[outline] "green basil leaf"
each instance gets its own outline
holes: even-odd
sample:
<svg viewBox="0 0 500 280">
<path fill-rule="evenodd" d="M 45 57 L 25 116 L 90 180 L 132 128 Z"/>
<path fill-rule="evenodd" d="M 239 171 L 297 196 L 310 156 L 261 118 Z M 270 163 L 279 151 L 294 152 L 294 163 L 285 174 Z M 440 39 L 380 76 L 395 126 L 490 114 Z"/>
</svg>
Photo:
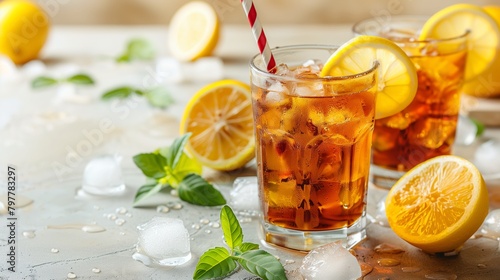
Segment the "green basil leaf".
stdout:
<svg viewBox="0 0 500 280">
<path fill-rule="evenodd" d="M 133 157 L 133 161 L 146 176 L 154 178 L 159 179 L 166 176 L 165 167 L 166 163 L 165 159 L 162 155 L 158 154 L 150 153 L 146 153 L 142 154 L 139 154 Z"/>
<path fill-rule="evenodd" d="M 249 251 L 253 250 L 257 250 L 259 249 L 259 245 L 254 243 L 247 242 L 243 242 L 239 247 L 239 251 L 243 253 Z"/>
<path fill-rule="evenodd" d="M 243 234 L 242 229 L 239 223 L 237 218 L 234 214 L 232 210 L 229 206 L 226 205 L 221 208 L 220 216 L 221 226 L 224 234 L 224 238 L 229 248 L 234 249 L 239 247 L 243 242 Z"/>
<path fill-rule="evenodd" d="M 31 83 L 32 88 L 39 88 L 53 85 L 58 83 L 58 81 L 56 79 L 44 76 L 40 76 L 40 77 L 35 78 Z"/>
<path fill-rule="evenodd" d="M 226 204 L 226 201 L 220 192 L 216 189 L 209 183 L 199 175 L 195 174 L 190 174 L 184 178 L 184 180 L 178 185 L 178 194 L 181 199 L 185 201 L 196 205 L 207 206 L 217 206 Z"/>
<path fill-rule="evenodd" d="M 185 145 L 187 142 L 191 134 L 189 133 L 175 139 L 169 148 L 163 152 L 167 164 L 171 169 L 175 169 L 177 165 L 179 162 L 184 150 Z"/>
<path fill-rule="evenodd" d="M 178 178 L 185 179 L 183 178 L 192 173 L 196 174 L 201 175 L 202 171 L 202 165 L 195 159 L 190 157 L 184 152 L 182 152 L 181 156 L 174 170 L 173 171 L 174 175 Z"/>
<path fill-rule="evenodd" d="M 119 87 L 106 92 L 100 97 L 105 100 L 106 100 L 114 98 L 119 98 L 123 99 L 128 97 L 135 92 L 135 89 L 130 87 Z"/>
<path fill-rule="evenodd" d="M 131 59 L 128 53 L 124 53 L 126 54 L 120 55 L 120 56 L 116 58 L 116 62 L 122 63 L 123 62 L 129 62 Z"/>
<path fill-rule="evenodd" d="M 240 256 L 233 256 L 232 258 L 236 259 L 240 264 L 244 268 L 251 273 L 256 275 L 260 277 L 265 280 L 285 280 L 287 279 L 284 268 L 277 258 L 263 250 L 253 250 L 242 253 Z"/>
<path fill-rule="evenodd" d="M 144 39 L 133 39 L 128 42 L 127 47 L 126 53 L 129 57 L 131 59 L 141 59 L 145 60 L 152 59 L 154 56 L 154 49 L 151 43 L 148 41 Z"/>
<path fill-rule="evenodd" d="M 157 184 L 151 184 L 145 185 L 139 188 L 134 198 L 134 206 L 139 202 L 152 195 L 159 192 L 163 187 L 162 184 Z"/>
<path fill-rule="evenodd" d="M 68 78 L 67 81 L 68 82 L 81 85 L 91 85 L 95 83 L 93 79 L 89 76 L 84 74 L 78 74 Z"/>
<path fill-rule="evenodd" d="M 155 107 L 165 108 L 174 103 L 174 100 L 167 89 L 163 87 L 158 87 L 153 89 L 146 92 L 145 95 L 150 104 Z"/>
<path fill-rule="evenodd" d="M 230 274 L 237 266 L 236 262 L 231 258 L 229 253 L 226 248 L 220 247 L 215 247 L 205 252 L 200 258 L 196 266 L 195 271 L 192 278 L 196 280 L 201 279 L 206 279 L 221 278 L 226 276 Z"/>
</svg>

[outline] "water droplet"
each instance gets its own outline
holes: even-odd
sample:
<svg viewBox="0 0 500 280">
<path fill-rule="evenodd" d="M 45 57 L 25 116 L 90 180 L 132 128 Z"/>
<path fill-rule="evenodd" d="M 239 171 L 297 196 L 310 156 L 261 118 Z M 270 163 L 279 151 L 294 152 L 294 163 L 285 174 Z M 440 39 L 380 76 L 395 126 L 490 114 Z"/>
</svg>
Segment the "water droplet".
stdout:
<svg viewBox="0 0 500 280">
<path fill-rule="evenodd" d="M 124 219 L 118 218 L 120 219 L 115 220 L 115 224 L 119 226 L 123 225 L 126 221 Z"/>
<path fill-rule="evenodd" d="M 92 268 L 92 272 L 98 274 L 96 273 L 100 273 L 102 271 L 98 268 Z"/>
<path fill-rule="evenodd" d="M 477 264 L 477 267 L 483 269 L 487 268 L 487 265 L 483 264 Z"/>
<path fill-rule="evenodd" d="M 285 264 L 294 264 L 295 262 L 295 260 L 285 260 Z"/>
<path fill-rule="evenodd" d="M 107 217 L 108 219 L 113 221 L 117 219 L 117 216 L 114 214 L 108 214 Z"/>
<path fill-rule="evenodd" d="M 372 266 L 364 262 L 360 262 L 361 272 L 362 270 L 362 275 L 363 277 L 372 272 L 373 268 Z"/>
<path fill-rule="evenodd" d="M 128 210 L 124 207 L 120 207 L 118 208 L 114 211 L 118 214 L 124 214 L 128 212 Z"/>
<path fill-rule="evenodd" d="M 179 203 L 176 203 L 172 205 L 172 209 L 177 210 L 179 210 L 183 208 L 183 205 Z"/>
<path fill-rule="evenodd" d="M 397 266 L 398 265 L 401 263 L 399 260 L 390 258 L 381 258 L 383 259 L 379 259 L 377 262 L 380 266 L 385 267 Z"/>
<path fill-rule="evenodd" d="M 421 268 L 417 267 L 402 267 L 401 270 L 406 273 L 410 273 L 417 272 L 421 270 Z"/>
<path fill-rule="evenodd" d="M 451 273 L 443 272 L 434 272 L 436 273 L 426 274 L 425 277 L 426 279 L 441 280 L 453 280 L 457 279 L 457 275 Z"/>
<path fill-rule="evenodd" d="M 374 251 L 378 253 L 397 254 L 404 252 L 403 248 L 390 244 L 386 243 L 382 243 L 380 244 L 374 248 Z"/>
<path fill-rule="evenodd" d="M 196 230 L 198 230 L 202 227 L 198 224 L 193 224 L 191 227 Z"/>
<path fill-rule="evenodd" d="M 220 228 L 220 223 L 216 222 L 213 222 L 211 226 L 213 228 Z"/>
<path fill-rule="evenodd" d="M 58 249 L 54 248 L 52 248 L 51 251 L 51 253 L 57 253 L 60 251 Z"/>
<path fill-rule="evenodd" d="M 205 233 L 210 234 L 211 232 L 212 231 L 208 229 L 204 231 Z"/>
<path fill-rule="evenodd" d="M 133 215 L 130 213 L 126 213 L 125 216 L 129 218 L 131 218 Z"/>
<path fill-rule="evenodd" d="M 119 235 L 123 236 L 127 234 L 124 232 L 119 232 Z"/>
<path fill-rule="evenodd" d="M 248 223 L 252 222 L 252 218 L 250 217 L 244 217 L 246 218 L 242 218 L 238 221 L 240 221 L 240 223 Z"/>
<path fill-rule="evenodd" d="M 170 192 L 170 195 L 174 196 L 178 196 L 178 191 L 176 189 L 172 189 Z"/>
<path fill-rule="evenodd" d="M 36 236 L 34 231 L 24 231 L 23 234 L 24 237 L 29 238 L 34 238 Z"/>
<path fill-rule="evenodd" d="M 211 222 L 209 220 L 204 218 L 205 219 L 200 219 L 200 223 L 204 224 L 208 224 Z"/>
<path fill-rule="evenodd" d="M 81 230 L 88 233 L 95 233 L 102 232 L 106 230 L 104 227 L 97 225 L 85 225 L 81 227 Z"/>
<path fill-rule="evenodd" d="M 71 272 L 70 271 L 67 275 L 67 279 L 76 279 L 77 277 L 77 275 L 75 273 Z"/>
<path fill-rule="evenodd" d="M 156 211 L 159 213 L 166 213 L 170 211 L 169 207 L 168 207 L 164 205 L 159 205 L 158 207 L 157 205 Z"/>
</svg>

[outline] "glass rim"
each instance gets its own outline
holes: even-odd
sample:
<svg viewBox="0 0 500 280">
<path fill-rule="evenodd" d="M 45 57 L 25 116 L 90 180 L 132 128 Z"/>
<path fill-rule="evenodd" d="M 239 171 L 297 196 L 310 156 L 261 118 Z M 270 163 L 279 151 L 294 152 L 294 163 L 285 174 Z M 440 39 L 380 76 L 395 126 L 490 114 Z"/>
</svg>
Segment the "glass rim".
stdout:
<svg viewBox="0 0 500 280">
<path fill-rule="evenodd" d="M 257 72 L 260 75 L 269 78 L 278 79 L 282 81 L 299 82 L 310 82 L 321 81 L 326 82 L 331 81 L 331 82 L 355 79 L 367 76 L 377 70 L 380 64 L 377 60 L 374 60 L 372 66 L 368 69 L 359 73 L 349 75 L 337 76 L 329 76 L 314 78 L 309 77 L 299 78 L 294 77 L 275 74 L 267 71 L 267 69 L 262 69 L 261 67 L 257 66 L 255 62 L 262 57 L 262 53 L 258 53 L 251 58 L 250 62 L 250 66 L 252 70 Z M 300 44 L 294 45 L 278 46 L 271 49 L 271 51 L 274 55 L 283 51 L 306 50 L 321 50 L 328 51 L 332 53 L 337 50 L 340 46 L 335 45 L 317 44 Z"/>
<path fill-rule="evenodd" d="M 370 22 L 375 22 L 381 27 L 386 26 L 393 22 L 400 22 L 421 21 L 422 23 L 419 30 L 423 27 L 423 25 L 430 16 L 418 15 L 395 15 L 391 16 L 389 20 L 381 21 L 377 21 L 376 17 L 372 17 L 361 20 L 357 22 L 352 26 L 351 31 L 356 35 L 370 35 L 365 33 L 359 32 L 359 27 L 363 24 Z M 467 36 L 472 32 L 469 30 L 465 30 L 465 32 L 459 35 L 445 38 L 430 38 L 421 40 L 409 37 L 396 37 L 398 36 L 391 37 L 391 41 L 399 43 L 409 43 L 416 44 L 420 43 L 425 44 L 433 43 L 434 44 L 442 42 L 449 42 L 455 40 L 467 38 Z"/>
</svg>

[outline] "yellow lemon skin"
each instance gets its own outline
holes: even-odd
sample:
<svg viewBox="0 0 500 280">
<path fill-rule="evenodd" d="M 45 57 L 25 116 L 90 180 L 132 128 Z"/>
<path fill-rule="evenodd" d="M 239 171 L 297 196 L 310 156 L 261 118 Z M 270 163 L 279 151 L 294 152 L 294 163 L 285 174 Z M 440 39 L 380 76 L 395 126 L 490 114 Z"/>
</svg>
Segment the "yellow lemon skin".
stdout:
<svg viewBox="0 0 500 280">
<path fill-rule="evenodd" d="M 38 5 L 33 2 L 25 0 L 7 0 L 0 2 L 0 54 L 9 57 L 15 64 L 22 64 L 36 58 L 46 41 L 50 27 L 50 22 L 47 15 Z"/>
<path fill-rule="evenodd" d="M 496 97 L 500 96 L 500 45 L 497 49 L 497 54 L 491 66 L 482 74 L 475 79 L 467 82 L 464 85 L 463 91 L 467 94 L 473 96 L 487 98 L 492 97 Z M 486 6 L 482 8 L 496 21 L 500 28 L 500 6 Z"/>
</svg>

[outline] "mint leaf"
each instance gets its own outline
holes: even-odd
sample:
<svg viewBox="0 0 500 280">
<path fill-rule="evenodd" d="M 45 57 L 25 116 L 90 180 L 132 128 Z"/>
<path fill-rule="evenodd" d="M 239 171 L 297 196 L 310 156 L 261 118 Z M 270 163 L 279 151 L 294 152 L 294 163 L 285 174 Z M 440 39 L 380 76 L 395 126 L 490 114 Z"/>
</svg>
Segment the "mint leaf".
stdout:
<svg viewBox="0 0 500 280">
<path fill-rule="evenodd" d="M 229 206 L 226 205 L 221 208 L 220 216 L 221 226 L 224 234 L 224 238 L 227 244 L 232 250 L 239 247 L 243 242 L 243 233 L 240 225 L 237 219 L 232 210 Z"/>
<path fill-rule="evenodd" d="M 182 181 L 177 188 L 179 197 L 183 200 L 190 203 L 203 206 L 215 206 L 224 205 L 226 201 L 220 192 L 216 189 L 209 183 L 199 175 L 195 174 L 188 174 Z"/>
<path fill-rule="evenodd" d="M 187 133 L 178 138 L 175 139 L 169 148 L 165 151 L 163 151 L 163 155 L 166 159 L 166 163 L 171 169 L 175 169 L 183 153 L 185 145 L 187 142 L 191 134 Z M 162 153 L 162 151 L 159 152 Z"/>
<path fill-rule="evenodd" d="M 166 176 L 165 168 L 166 162 L 165 158 L 162 155 L 153 153 L 147 153 L 143 154 L 139 154 L 133 157 L 133 161 L 146 176 L 158 179 Z"/>
<path fill-rule="evenodd" d="M 101 97 L 104 100 L 106 100 L 114 98 L 118 98 L 123 99 L 128 97 L 135 92 L 135 89 L 130 87 L 121 87 L 110 90 L 104 93 Z"/>
<path fill-rule="evenodd" d="M 152 106 L 161 108 L 165 108 L 174 103 L 174 100 L 167 89 L 163 87 L 158 87 L 153 89 L 146 92 L 145 96 L 149 102 Z"/>
<path fill-rule="evenodd" d="M 40 76 L 40 77 L 35 78 L 31 83 L 32 88 L 39 88 L 53 85 L 58 83 L 59 82 L 55 79 L 48 77 L 44 76 Z"/>
<path fill-rule="evenodd" d="M 228 275 L 237 267 L 236 263 L 230 256 L 229 252 L 225 248 L 221 247 L 214 247 L 216 248 L 210 249 L 201 256 L 196 266 L 195 271 L 192 278 L 196 280 L 201 279 L 209 279 L 223 277 Z"/>
<path fill-rule="evenodd" d="M 182 152 L 181 156 L 176 166 L 174 171 L 177 177 L 182 178 L 183 178 L 192 173 L 196 174 L 201 175 L 202 171 L 202 165 L 195 159 L 190 157 L 184 152 Z"/>
<path fill-rule="evenodd" d="M 240 256 L 233 256 L 240 264 L 243 267 L 248 271 L 260 277 L 265 280 L 286 280 L 287 278 L 284 269 L 282 265 L 274 256 L 263 250 L 253 250 L 242 253 Z"/>
<path fill-rule="evenodd" d="M 130 59 L 144 59 L 142 60 L 152 59 L 154 56 L 154 51 L 153 47 L 150 42 L 144 39 L 133 39 L 128 42 L 126 53 L 128 54 L 128 55 Z"/>
<path fill-rule="evenodd" d="M 259 245 L 254 243 L 246 242 L 245 242 L 241 244 L 238 249 L 240 250 L 238 251 L 242 253 L 244 252 L 252 250 L 257 250 L 259 249 Z"/>
<path fill-rule="evenodd" d="M 134 204 L 135 205 L 139 202 L 148 197 L 149 197 L 154 194 L 159 192 L 163 187 L 162 184 L 149 184 L 141 187 L 140 187 L 135 196 L 133 205 Z"/>
<path fill-rule="evenodd" d="M 78 74 L 68 78 L 66 81 L 74 84 L 85 85 L 90 85 L 94 84 L 94 80 L 89 76 L 84 74 Z"/>
</svg>

